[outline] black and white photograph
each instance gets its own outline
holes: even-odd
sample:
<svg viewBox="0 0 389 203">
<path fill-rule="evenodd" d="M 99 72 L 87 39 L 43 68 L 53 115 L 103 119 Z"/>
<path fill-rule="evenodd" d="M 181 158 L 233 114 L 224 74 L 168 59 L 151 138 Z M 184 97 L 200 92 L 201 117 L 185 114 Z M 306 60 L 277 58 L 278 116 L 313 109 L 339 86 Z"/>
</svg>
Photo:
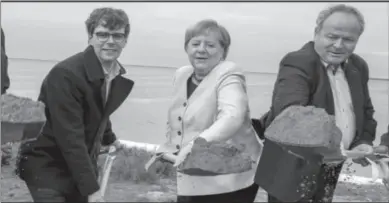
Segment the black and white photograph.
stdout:
<svg viewBox="0 0 389 203">
<path fill-rule="evenodd" d="M 159 202 L 206 203 L 275 202 L 389 202 L 389 3 L 385 2 L 194 2 L 73 2 L 17 2 L 7 1 L 1 3 L 1 202 Z"/>
</svg>

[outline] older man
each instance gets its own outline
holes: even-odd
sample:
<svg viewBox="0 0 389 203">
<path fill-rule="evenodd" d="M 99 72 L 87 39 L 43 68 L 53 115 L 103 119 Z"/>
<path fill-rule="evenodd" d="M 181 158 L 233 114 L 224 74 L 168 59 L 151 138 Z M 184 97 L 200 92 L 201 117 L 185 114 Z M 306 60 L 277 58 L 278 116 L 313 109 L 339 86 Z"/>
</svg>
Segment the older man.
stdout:
<svg viewBox="0 0 389 203">
<path fill-rule="evenodd" d="M 374 109 L 369 94 L 368 84 L 369 72 L 367 63 L 359 56 L 353 53 L 359 38 L 364 31 L 365 23 L 363 16 L 356 8 L 342 4 L 332 6 L 320 12 L 316 22 L 313 41 L 306 43 L 301 49 L 289 53 L 282 59 L 273 94 L 271 110 L 262 119 L 264 126 L 269 126 L 273 119 L 286 108 L 292 105 L 313 106 L 325 109 L 328 114 L 335 115 L 336 123 L 342 133 L 342 147 L 347 150 L 356 150 L 363 151 L 367 154 L 373 152 L 372 143 L 375 138 L 377 124 L 373 117 Z M 325 160 L 317 174 L 305 174 L 313 183 L 315 189 L 308 196 L 297 201 L 331 202 L 333 195 L 344 160 L 336 160 L 330 163 Z M 363 157 L 354 161 L 366 166 L 366 161 Z M 269 194 L 269 202 L 281 202 L 276 198 Z M 261 174 L 257 173 L 256 182 L 261 185 L 259 181 Z M 275 160 L 281 157 L 274 157 Z"/>
<path fill-rule="evenodd" d="M 76 54 L 56 64 L 44 79 L 38 99 L 45 104 L 47 121 L 37 139 L 29 142 L 23 146 L 22 155 L 19 165 L 20 176 L 26 183 L 35 202 L 66 202 L 70 201 L 83 202 L 90 202 L 103 201 L 98 181 L 97 158 L 101 145 L 110 145 L 119 146 L 120 144 L 112 131 L 109 116 L 119 107 L 129 94 L 133 86 L 134 82 L 123 77 L 125 70 L 117 60 L 126 44 L 130 29 L 128 16 L 123 10 L 110 8 L 100 8 L 94 10 L 86 21 L 86 26 L 89 46 L 82 52 Z"/>
</svg>

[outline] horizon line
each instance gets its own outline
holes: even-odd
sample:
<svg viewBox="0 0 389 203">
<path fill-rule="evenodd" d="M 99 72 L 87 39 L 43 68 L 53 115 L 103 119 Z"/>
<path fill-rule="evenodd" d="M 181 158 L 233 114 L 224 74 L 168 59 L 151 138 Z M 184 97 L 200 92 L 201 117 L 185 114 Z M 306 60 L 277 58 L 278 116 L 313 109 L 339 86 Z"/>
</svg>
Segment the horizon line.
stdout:
<svg viewBox="0 0 389 203">
<path fill-rule="evenodd" d="M 121 65 L 128 66 L 138 67 L 151 68 L 160 68 L 173 69 L 177 69 L 177 67 L 167 66 L 146 65 L 132 64 L 124 64 L 124 63 Z M 21 60 L 37 61 L 50 62 L 60 62 L 60 60 L 50 59 L 41 59 L 27 58 L 9 57 L 8 58 L 8 59 Z M 269 72 L 251 71 L 245 71 L 243 72 L 249 73 L 260 74 L 277 75 L 277 73 L 275 72 Z M 386 78 L 382 78 L 370 77 L 370 79 L 374 80 L 385 81 L 389 81 L 389 76 Z"/>
</svg>

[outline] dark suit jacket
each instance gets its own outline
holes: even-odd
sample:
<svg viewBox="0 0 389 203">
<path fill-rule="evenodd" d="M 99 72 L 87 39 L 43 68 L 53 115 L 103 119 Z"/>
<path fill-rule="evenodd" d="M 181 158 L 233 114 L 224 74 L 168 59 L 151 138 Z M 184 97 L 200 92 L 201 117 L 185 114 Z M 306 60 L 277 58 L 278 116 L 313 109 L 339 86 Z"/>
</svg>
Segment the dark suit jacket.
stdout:
<svg viewBox="0 0 389 203">
<path fill-rule="evenodd" d="M 300 105 L 305 106 L 312 105 L 316 107 L 325 109 L 328 114 L 334 115 L 334 104 L 332 92 L 327 74 L 325 68 L 313 47 L 313 42 L 307 42 L 300 50 L 289 53 L 282 59 L 277 79 L 274 87 L 272 99 L 272 105 L 270 111 L 260 119 L 266 129 L 275 118 L 279 114 L 286 108 L 292 105 Z M 349 84 L 356 120 L 356 135 L 350 147 L 350 149 L 362 143 L 372 144 L 375 139 L 376 129 L 377 123 L 373 117 L 374 111 L 370 96 L 368 87 L 369 71 L 367 63 L 358 55 L 352 54 L 345 65 L 344 69 L 346 78 Z"/>
<path fill-rule="evenodd" d="M 92 47 L 90 45 L 85 51 L 74 55 L 57 64 L 48 74 L 43 82 L 40 93 L 39 98 L 46 106 L 45 111 L 47 120 L 40 135 L 24 149 L 20 163 L 20 176 L 29 184 L 54 188 L 63 191 L 72 191 L 77 190 L 84 196 L 90 195 L 99 189 L 96 158 L 101 145 L 94 139 L 99 139 L 104 146 L 113 143 L 116 138 L 111 128 L 112 123 L 108 122 L 103 135 L 96 135 L 99 128 L 102 123 L 103 118 L 107 118 L 119 107 L 129 94 L 132 89 L 134 82 L 120 75 L 112 81 L 110 94 L 106 106 L 103 106 L 102 91 L 104 76 L 102 67 Z M 121 66 L 121 75 L 126 71 Z"/>
<path fill-rule="evenodd" d="M 273 92 L 271 109 L 259 120 L 254 120 L 252 125 L 257 125 L 256 130 L 261 137 L 264 138 L 263 134 L 267 126 L 286 108 L 292 105 L 297 105 L 306 106 L 311 105 L 316 107 L 325 109 L 328 114 L 334 115 L 334 104 L 332 92 L 326 70 L 314 48 L 313 42 L 308 42 L 299 50 L 287 54 L 280 63 L 280 68 Z M 377 124 L 373 117 L 374 109 L 369 94 L 368 86 L 369 74 L 368 67 L 365 61 L 356 54 L 352 54 L 345 65 L 344 70 L 350 89 L 356 120 L 356 135 L 350 147 L 350 149 L 362 143 L 366 143 L 371 145 L 375 138 L 376 128 Z M 284 180 L 272 180 L 278 183 L 266 182 L 273 174 L 275 179 L 286 174 L 294 174 L 294 176 L 305 177 L 310 182 L 314 182 L 318 174 L 311 173 L 318 173 L 320 167 L 316 163 L 317 158 L 312 158 L 313 161 L 301 162 L 297 158 L 283 152 L 275 147 L 274 150 L 268 148 L 274 143 L 268 143 L 268 147 L 265 141 L 265 146 L 260 163 L 257 170 L 255 181 L 262 187 L 268 187 L 277 192 L 276 184 L 285 185 Z M 272 162 L 279 162 L 280 159 L 289 164 L 290 168 L 276 169 L 271 167 L 281 166 Z M 297 197 L 298 194 L 291 194 L 296 191 L 283 191 L 286 193 L 291 193 L 289 197 Z M 299 186 L 299 182 L 287 184 Z M 277 176 L 275 171 L 283 171 Z M 307 161 L 309 155 L 305 153 Z M 301 181 L 297 177 L 294 181 Z M 279 194 L 283 193 L 281 190 Z"/>
<path fill-rule="evenodd" d="M 4 94 L 9 87 L 10 85 L 10 80 L 8 74 L 8 58 L 6 54 L 5 45 L 5 38 L 4 33 L 2 27 L 1 30 L 1 94 Z"/>
</svg>

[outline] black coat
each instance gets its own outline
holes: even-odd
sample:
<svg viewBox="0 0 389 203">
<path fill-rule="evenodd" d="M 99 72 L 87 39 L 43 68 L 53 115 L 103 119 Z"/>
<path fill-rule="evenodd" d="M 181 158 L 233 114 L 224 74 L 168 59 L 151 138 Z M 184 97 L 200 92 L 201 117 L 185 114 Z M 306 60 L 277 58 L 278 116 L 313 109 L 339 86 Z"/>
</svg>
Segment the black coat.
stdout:
<svg viewBox="0 0 389 203">
<path fill-rule="evenodd" d="M 256 130 L 260 135 L 264 139 L 263 133 L 270 124 L 283 110 L 292 105 L 313 106 L 324 109 L 329 114 L 333 116 L 335 112 L 332 92 L 328 77 L 324 66 L 314 49 L 313 42 L 309 42 L 299 50 L 287 54 L 282 60 L 273 92 L 271 109 L 259 120 L 254 120 L 253 125 L 257 125 Z M 305 177 L 305 181 L 314 183 L 320 168 L 320 158 L 307 154 L 305 159 L 311 161 L 305 163 L 297 157 L 282 151 L 283 150 L 266 139 L 264 149 L 260 163 L 257 170 L 255 181 L 262 187 L 267 180 L 269 185 L 274 184 L 274 190 L 277 190 L 276 185 L 283 187 L 286 185 L 300 185 L 301 178 Z M 367 64 L 362 58 L 355 54 L 352 54 L 345 65 L 344 70 L 350 89 L 353 106 L 356 119 L 356 135 L 350 147 L 350 149 L 362 143 L 372 144 L 375 139 L 376 129 L 377 123 L 373 117 L 374 110 L 369 93 L 368 87 L 369 73 Z M 292 198 L 297 198 L 301 194 L 294 189 L 290 188 L 286 191 L 279 191 L 279 194 L 288 195 Z M 289 181 L 298 181 L 293 183 L 290 182 L 286 183 L 283 174 L 286 177 L 299 177 Z"/>
<path fill-rule="evenodd" d="M 103 118 L 108 118 L 123 102 L 132 90 L 134 82 L 119 75 L 111 82 L 111 91 L 104 109 L 102 97 L 102 88 L 104 76 L 102 67 L 92 47 L 90 45 L 85 51 L 74 55 L 58 63 L 48 74 L 43 82 L 40 93 L 39 98 L 46 106 L 45 111 L 47 120 L 42 131 L 36 140 L 29 143 L 23 150 L 19 166 L 20 177 L 28 183 L 38 186 L 53 188 L 62 191 L 73 191 L 76 187 L 82 196 L 90 195 L 99 189 L 97 167 L 97 156 L 101 145 L 108 145 L 115 141 L 116 137 L 111 128 L 111 124 L 108 119 L 107 126 L 102 134 L 96 136 L 98 130 L 101 126 Z M 101 143 L 94 141 L 103 135 Z M 121 66 L 121 75 L 126 71 Z"/>
<path fill-rule="evenodd" d="M 308 42 L 303 48 L 298 51 L 290 53 L 283 58 L 273 92 L 272 105 L 268 118 L 266 120 L 266 126 L 270 125 L 271 121 L 284 109 L 292 105 L 304 105 L 302 106 L 312 105 L 316 107 L 325 109 L 328 114 L 335 115 L 333 95 L 325 68 L 313 47 L 313 42 Z M 377 123 L 373 117 L 374 111 L 368 88 L 369 72 L 368 65 L 362 58 L 352 53 L 344 67 L 345 75 L 349 85 L 356 121 L 356 134 L 355 138 L 351 144 L 350 149 L 362 143 L 372 144 L 375 138 Z"/>
</svg>

